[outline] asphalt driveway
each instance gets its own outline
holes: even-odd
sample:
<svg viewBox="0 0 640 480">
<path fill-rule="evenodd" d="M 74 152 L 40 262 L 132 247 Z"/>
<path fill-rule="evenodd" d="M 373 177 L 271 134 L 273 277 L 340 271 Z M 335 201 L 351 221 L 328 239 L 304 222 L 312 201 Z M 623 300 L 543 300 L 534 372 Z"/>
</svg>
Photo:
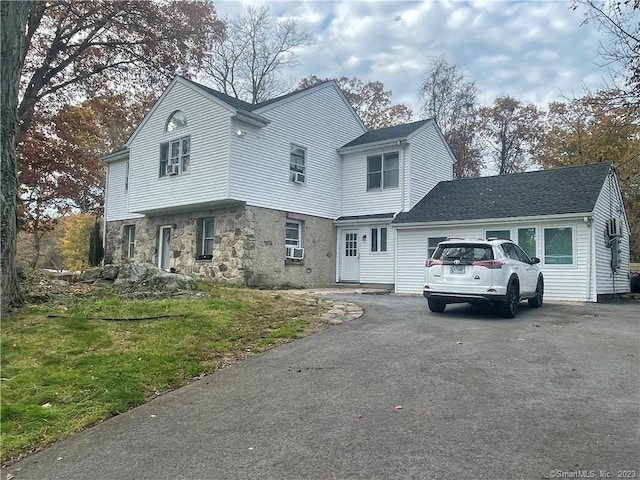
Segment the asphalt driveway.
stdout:
<svg viewBox="0 0 640 480">
<path fill-rule="evenodd" d="M 365 307 L 363 317 L 246 360 L 86 431 L 4 470 L 2 477 L 13 474 L 13 480 L 82 479 L 172 479 L 467 479 L 640 478 L 640 303 L 614 303 L 587 305 L 548 305 L 532 310 L 524 304 L 515 320 L 504 320 L 489 311 L 463 305 L 449 306 L 442 315 L 427 311 L 424 299 L 416 297 L 355 295 L 342 297 Z"/>
</svg>

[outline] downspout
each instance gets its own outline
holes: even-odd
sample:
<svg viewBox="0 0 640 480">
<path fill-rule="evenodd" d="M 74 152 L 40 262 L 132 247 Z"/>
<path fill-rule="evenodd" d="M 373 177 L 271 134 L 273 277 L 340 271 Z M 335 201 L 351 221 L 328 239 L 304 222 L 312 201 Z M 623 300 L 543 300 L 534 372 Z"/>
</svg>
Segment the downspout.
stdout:
<svg viewBox="0 0 640 480">
<path fill-rule="evenodd" d="M 402 167 L 401 194 L 401 202 L 400 209 L 394 213 L 391 223 L 395 220 L 398 214 L 404 211 L 405 205 L 405 187 L 410 195 L 410 164 L 408 165 L 406 161 L 406 149 L 407 145 L 406 141 L 400 140 L 399 139 L 398 144 L 401 148 Z M 393 268 L 394 289 L 394 293 L 397 293 L 397 273 L 398 269 L 397 265 L 398 255 L 398 246 L 397 248 L 398 240 L 397 231 L 393 227 L 394 237 Z"/>
<path fill-rule="evenodd" d="M 584 217 L 584 220 L 589 231 L 588 253 L 587 262 L 588 273 L 587 296 L 587 301 L 592 301 L 592 285 L 593 271 L 592 273 L 593 265 L 593 251 L 594 234 L 595 236 L 594 230 L 592 227 L 593 217 Z"/>
</svg>

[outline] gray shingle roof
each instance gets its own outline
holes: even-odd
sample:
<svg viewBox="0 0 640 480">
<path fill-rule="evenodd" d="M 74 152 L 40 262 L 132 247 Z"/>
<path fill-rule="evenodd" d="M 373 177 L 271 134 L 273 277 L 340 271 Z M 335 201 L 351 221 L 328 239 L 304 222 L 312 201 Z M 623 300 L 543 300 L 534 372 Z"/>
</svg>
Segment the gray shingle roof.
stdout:
<svg viewBox="0 0 640 480">
<path fill-rule="evenodd" d="M 413 223 L 518 217 L 592 212 L 611 167 L 610 161 L 593 164 L 507 175 L 462 179 L 438 183 L 431 191 L 408 212 L 400 213 L 392 223 Z"/>
<path fill-rule="evenodd" d="M 433 120 L 428 119 L 401 125 L 369 131 L 341 147 L 344 148 L 379 142 L 388 140 L 403 139 L 428 122 Z"/>
<path fill-rule="evenodd" d="M 260 103 L 252 104 L 225 94 L 214 89 L 188 79 L 184 79 L 197 87 L 221 100 L 236 109 L 251 112 L 258 109 L 309 89 L 318 85 L 315 85 L 302 89 L 297 90 L 289 93 Z M 321 82 L 325 84 L 329 82 Z"/>
</svg>

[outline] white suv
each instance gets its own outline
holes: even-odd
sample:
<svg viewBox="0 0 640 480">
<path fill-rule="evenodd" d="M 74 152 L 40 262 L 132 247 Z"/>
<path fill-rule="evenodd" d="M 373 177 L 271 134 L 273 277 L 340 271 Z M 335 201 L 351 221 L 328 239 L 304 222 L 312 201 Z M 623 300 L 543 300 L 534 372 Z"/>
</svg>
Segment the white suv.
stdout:
<svg viewBox="0 0 640 480">
<path fill-rule="evenodd" d="M 531 258 L 516 244 L 508 240 L 477 240 L 449 239 L 440 243 L 431 258 L 426 261 L 425 284 L 423 294 L 427 299 L 429 309 L 433 312 L 442 312 L 448 303 L 482 303 L 496 305 L 506 319 L 515 317 L 519 301 L 526 298 L 531 307 L 541 307 L 543 302 L 544 286 L 543 276 L 540 270 L 538 258 Z"/>
</svg>

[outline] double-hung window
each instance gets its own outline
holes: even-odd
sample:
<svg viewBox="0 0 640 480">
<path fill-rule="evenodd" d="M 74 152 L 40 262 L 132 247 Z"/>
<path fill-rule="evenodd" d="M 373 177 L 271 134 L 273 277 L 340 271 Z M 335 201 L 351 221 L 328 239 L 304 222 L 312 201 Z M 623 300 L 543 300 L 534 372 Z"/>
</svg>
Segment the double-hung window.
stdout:
<svg viewBox="0 0 640 480">
<path fill-rule="evenodd" d="M 371 228 L 371 244 L 370 246 L 371 252 L 387 252 L 387 227 L 382 227 L 380 228 Z"/>
<path fill-rule="evenodd" d="M 290 180 L 295 183 L 305 183 L 306 177 L 306 149 L 295 145 L 291 145 L 290 156 Z"/>
<path fill-rule="evenodd" d="M 399 152 L 390 152 L 383 154 L 375 155 L 367 157 L 367 190 L 376 189 L 396 188 L 399 184 Z"/>
<path fill-rule="evenodd" d="M 287 220 L 285 228 L 285 247 L 294 247 L 298 248 L 302 247 L 302 223 L 299 221 L 291 220 Z"/>
<path fill-rule="evenodd" d="M 188 136 L 166 142 L 161 144 L 160 149 L 160 153 L 159 176 L 162 177 L 181 174 L 189 171 L 190 157 L 190 137 Z"/>
<path fill-rule="evenodd" d="M 208 218 L 201 218 L 197 220 L 196 226 L 197 230 L 196 235 L 196 259 L 200 260 L 211 259 L 213 255 L 214 243 L 214 220 L 213 216 Z"/>
<path fill-rule="evenodd" d="M 125 241 L 125 257 L 129 258 L 133 258 L 135 253 L 135 225 L 126 225 L 124 233 Z"/>
</svg>

